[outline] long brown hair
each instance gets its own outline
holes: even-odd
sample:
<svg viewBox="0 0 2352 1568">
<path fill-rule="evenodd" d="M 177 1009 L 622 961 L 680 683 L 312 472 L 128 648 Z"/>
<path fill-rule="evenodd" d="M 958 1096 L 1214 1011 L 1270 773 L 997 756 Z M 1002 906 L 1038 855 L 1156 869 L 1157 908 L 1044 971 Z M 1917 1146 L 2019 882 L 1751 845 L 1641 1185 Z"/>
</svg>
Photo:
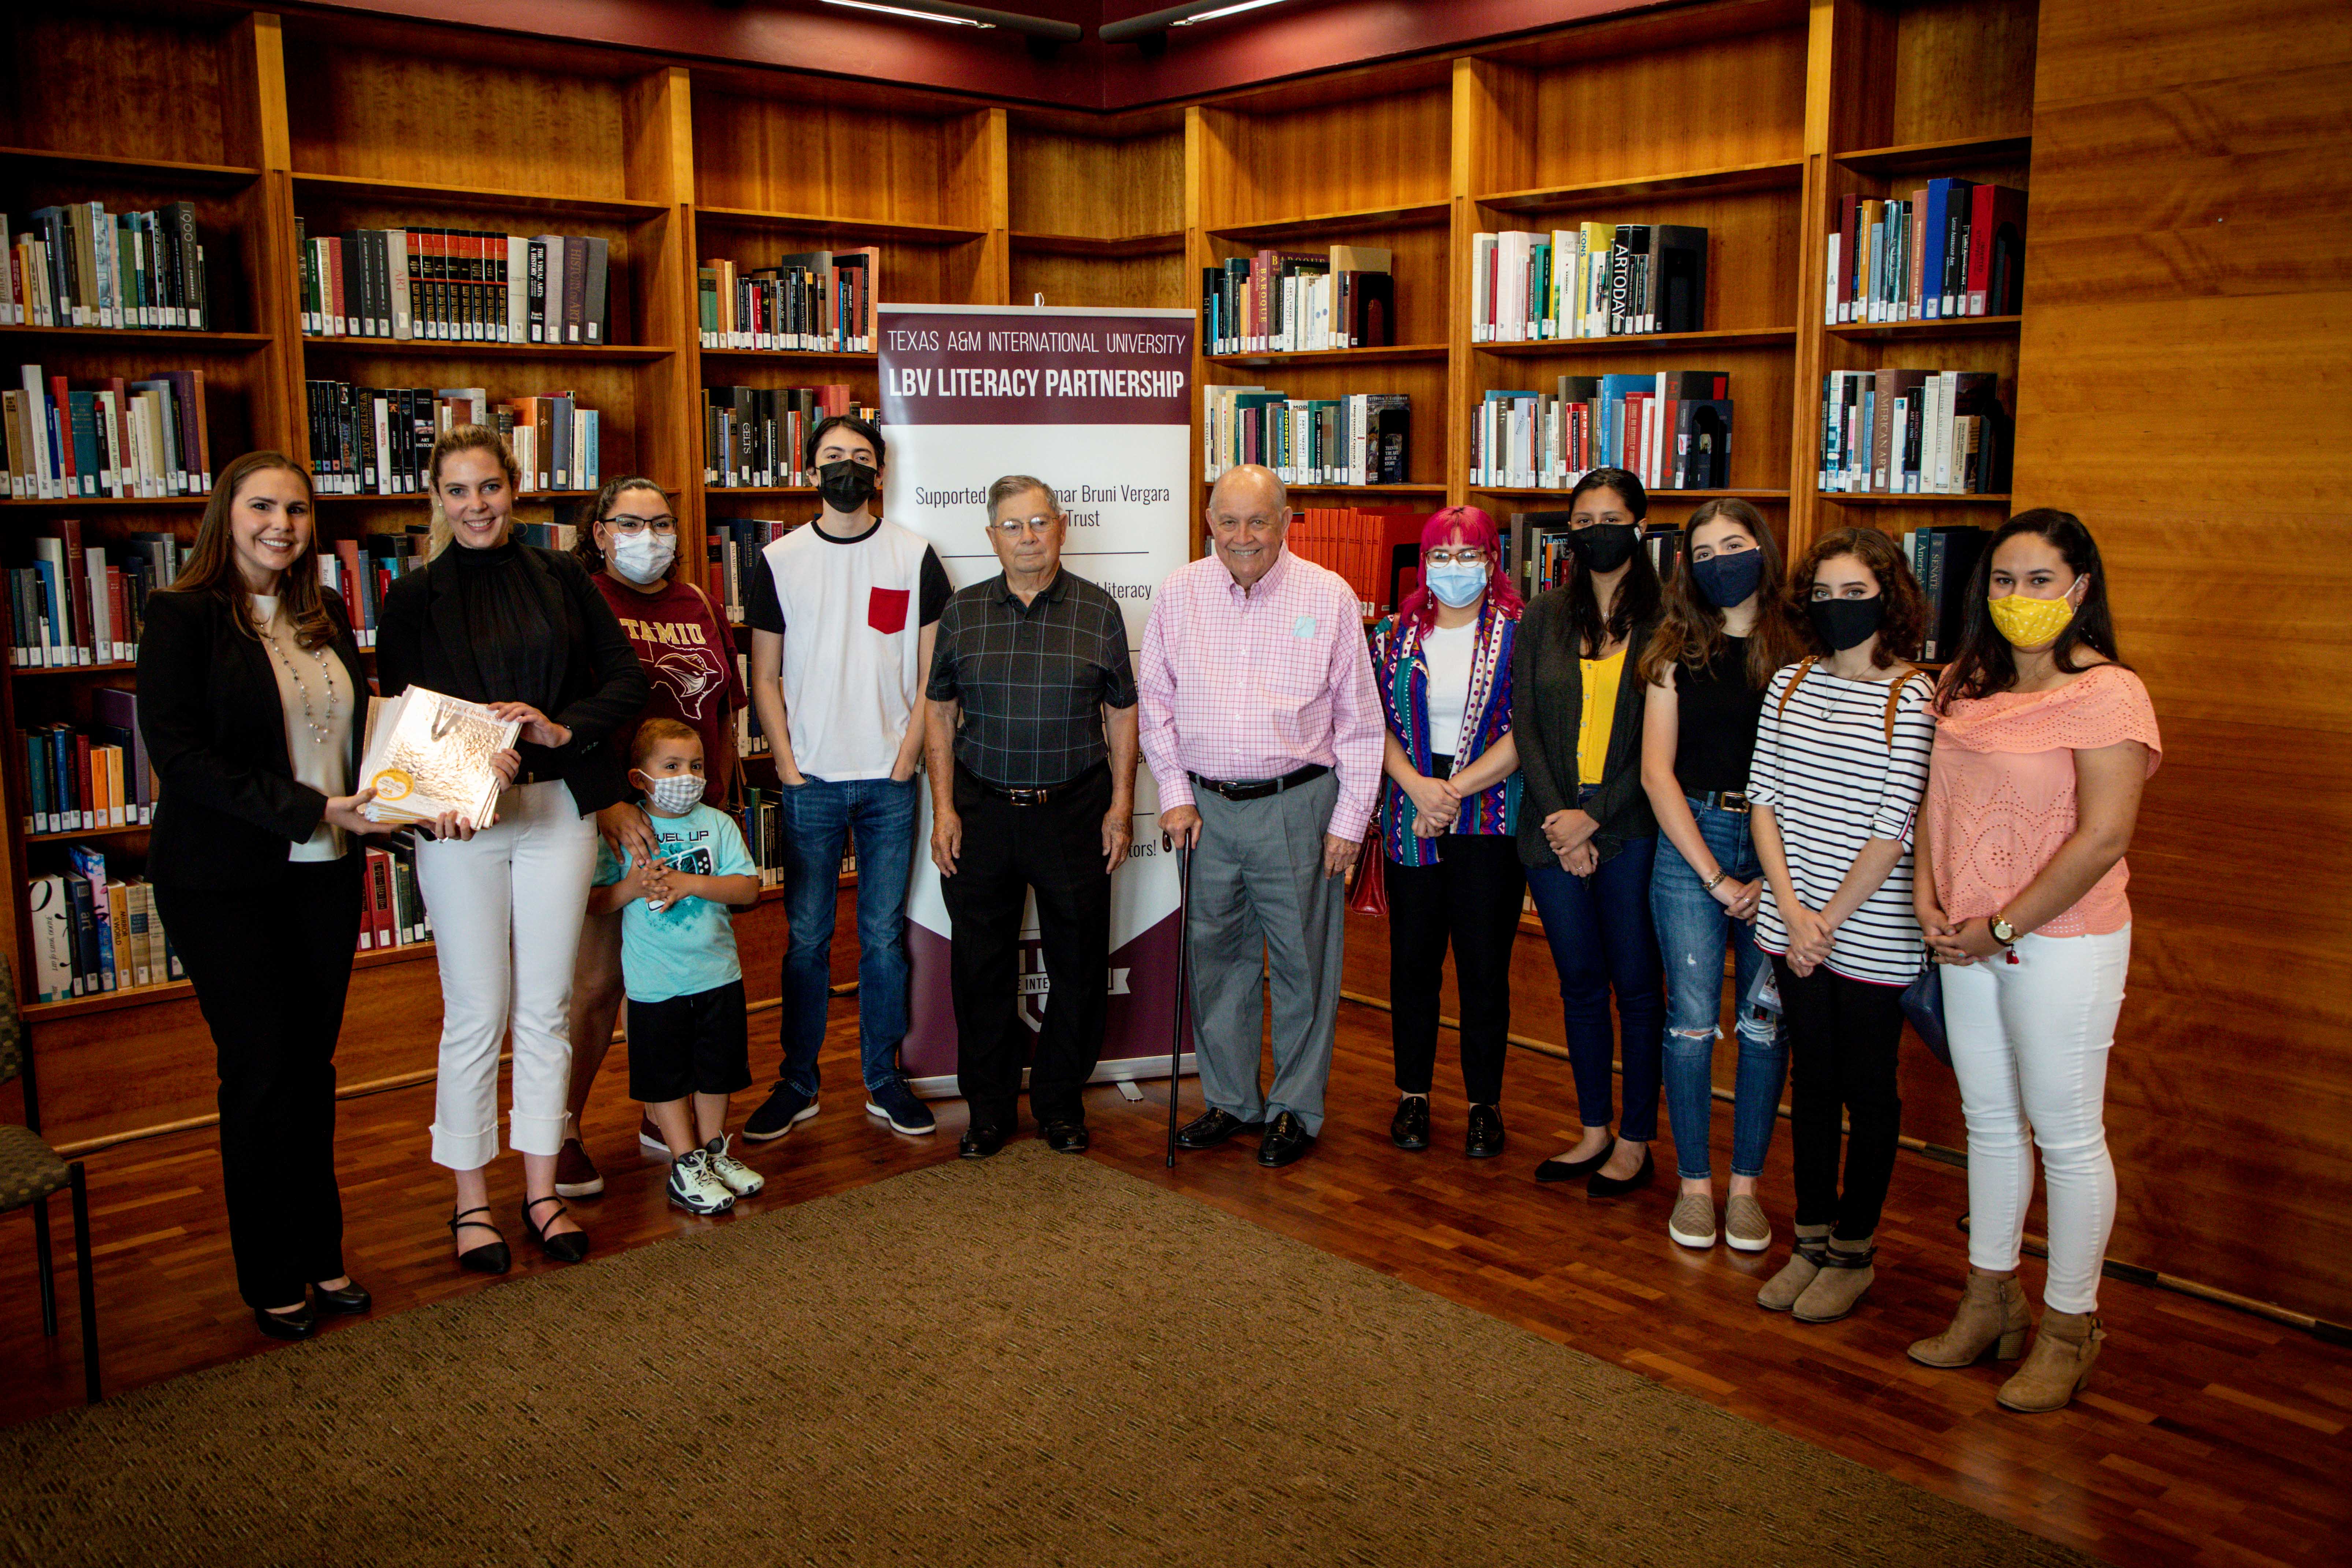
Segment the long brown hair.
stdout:
<svg viewBox="0 0 2352 1568">
<path fill-rule="evenodd" d="M 1657 683 L 1668 668 L 1678 665 L 1695 671 L 1704 670 L 1720 655 L 1726 636 L 1724 612 L 1708 602 L 1694 583 L 1692 553 L 1696 529 L 1717 520 L 1738 527 L 1752 538 L 1764 562 L 1756 594 L 1756 620 L 1747 639 L 1746 673 L 1752 690 L 1764 691 L 1775 671 L 1800 658 L 1803 650 L 1797 629 L 1790 624 L 1784 591 L 1783 563 L 1775 539 L 1760 512 L 1748 502 L 1735 498 L 1708 500 L 1694 511 L 1677 543 L 1678 566 L 1664 586 L 1663 614 L 1643 653 L 1636 673 L 1643 683 Z"/>
<path fill-rule="evenodd" d="M 1832 531 L 1814 542 L 1790 579 L 1786 597 L 1790 616 L 1801 629 L 1801 639 L 1807 652 L 1824 658 L 1833 653 L 1815 633 L 1807 609 L 1817 572 L 1830 559 L 1849 555 L 1860 561 L 1875 577 L 1885 603 L 1873 656 L 1874 667 L 1884 669 L 1916 658 L 1926 628 L 1926 605 L 1921 590 L 1899 546 L 1886 534 L 1874 529 L 1852 527 Z"/>
<path fill-rule="evenodd" d="M 503 470 L 510 489 L 509 533 L 512 528 L 511 501 L 520 498 L 523 476 L 508 440 L 493 427 L 471 424 L 457 426 L 438 436 L 431 447 L 428 461 L 428 488 L 431 493 L 431 521 L 427 560 L 437 558 L 454 539 L 453 530 L 438 496 L 438 478 L 444 462 L 450 457 L 464 451 L 485 451 L 491 454 Z"/>
<path fill-rule="evenodd" d="M 248 605 L 250 592 L 236 563 L 230 521 L 239 489 L 255 474 L 275 468 L 299 477 L 312 498 L 310 545 L 280 574 L 277 596 L 301 647 L 313 650 L 333 642 L 337 630 L 325 607 L 316 561 L 318 537 L 315 500 L 310 472 L 291 458 L 272 449 L 247 453 L 231 461 L 220 474 L 205 505 L 190 558 L 165 591 L 212 595 L 231 609 L 233 621 L 243 633 L 258 640 L 260 632 Z"/>
</svg>

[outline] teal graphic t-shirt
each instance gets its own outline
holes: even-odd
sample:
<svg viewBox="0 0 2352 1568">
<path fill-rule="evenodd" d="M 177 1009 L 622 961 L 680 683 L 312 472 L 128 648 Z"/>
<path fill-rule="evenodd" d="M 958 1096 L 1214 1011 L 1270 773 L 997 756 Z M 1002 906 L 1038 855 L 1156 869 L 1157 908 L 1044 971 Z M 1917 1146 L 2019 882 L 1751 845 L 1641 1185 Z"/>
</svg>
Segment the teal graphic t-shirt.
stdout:
<svg viewBox="0 0 2352 1568">
<path fill-rule="evenodd" d="M 658 911 L 642 899 L 630 901 L 623 910 L 623 960 L 625 994 L 632 1002 L 655 1003 L 712 990 L 741 979 L 729 907 L 698 897 L 686 897 Z M 752 875 L 757 871 L 738 826 L 729 816 L 707 805 L 699 805 L 682 817 L 648 816 L 658 840 L 660 858 L 678 871 L 699 876 Z M 594 884 L 605 887 L 621 881 L 630 869 L 629 858 L 615 858 L 610 845 L 600 838 Z"/>
</svg>

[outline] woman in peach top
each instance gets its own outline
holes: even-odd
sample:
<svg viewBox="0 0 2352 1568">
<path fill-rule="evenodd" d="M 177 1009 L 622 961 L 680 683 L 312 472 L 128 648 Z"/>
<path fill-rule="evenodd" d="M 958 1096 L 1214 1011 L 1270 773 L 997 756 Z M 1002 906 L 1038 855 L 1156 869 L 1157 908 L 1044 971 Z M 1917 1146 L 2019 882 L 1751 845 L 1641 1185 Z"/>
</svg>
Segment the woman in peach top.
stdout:
<svg viewBox="0 0 2352 1568">
<path fill-rule="evenodd" d="M 2025 1363 L 1999 1391 L 1999 1404 L 2021 1412 L 2063 1408 L 2087 1377 L 2104 1336 L 2095 1315 L 2097 1284 L 2117 1193 L 2103 1125 L 2105 1071 L 2129 960 L 2130 921 L 2125 860 L 2145 782 L 2161 754 L 2156 718 L 2139 679 L 2118 662 L 2100 554 L 2089 532 L 2072 513 L 2040 509 L 2014 516 L 1994 536 L 1973 581 L 1968 626 L 1933 706 L 1938 721 L 1927 805 L 1917 827 L 1916 915 L 1944 973 L 1945 1020 L 1968 1126 L 1971 1268 L 1952 1326 L 1909 1350 L 1925 1365 L 1950 1367 L 2021 1352 L 2029 1321 L 2016 1270 L 2032 1178 L 2027 1132 L 2040 1148 L 2048 1190 L 2049 1262 L 2042 1330 Z"/>
</svg>

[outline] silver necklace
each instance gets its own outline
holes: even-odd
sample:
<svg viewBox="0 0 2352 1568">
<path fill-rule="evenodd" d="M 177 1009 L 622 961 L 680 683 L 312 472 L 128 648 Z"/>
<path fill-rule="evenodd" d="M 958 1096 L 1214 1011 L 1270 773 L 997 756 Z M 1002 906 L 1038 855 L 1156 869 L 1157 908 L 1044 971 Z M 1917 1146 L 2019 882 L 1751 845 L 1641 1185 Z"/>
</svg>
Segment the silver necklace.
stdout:
<svg viewBox="0 0 2352 1568">
<path fill-rule="evenodd" d="M 265 641 L 301 695 L 304 722 L 313 736 L 315 744 L 325 745 L 330 738 L 330 727 L 336 712 L 331 672 L 326 667 L 326 653 L 323 647 L 308 650 L 319 668 L 327 689 L 326 713 L 323 721 L 314 715 L 310 693 L 298 668 L 278 646 L 276 636 L 265 633 Z"/>
</svg>

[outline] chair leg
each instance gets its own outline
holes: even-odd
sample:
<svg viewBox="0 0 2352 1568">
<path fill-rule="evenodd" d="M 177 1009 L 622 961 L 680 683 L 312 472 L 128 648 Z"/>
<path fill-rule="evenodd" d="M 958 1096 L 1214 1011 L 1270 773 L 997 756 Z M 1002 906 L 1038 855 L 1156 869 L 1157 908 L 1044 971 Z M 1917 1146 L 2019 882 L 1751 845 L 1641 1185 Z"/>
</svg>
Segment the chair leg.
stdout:
<svg viewBox="0 0 2352 1568">
<path fill-rule="evenodd" d="M 71 1204 L 76 1237 L 77 1256 L 76 1260 L 87 1403 L 95 1404 L 101 1398 L 101 1392 L 90 1235 L 84 1166 L 79 1161 L 69 1165 Z"/>
<path fill-rule="evenodd" d="M 47 1194 L 35 1202 L 32 1211 L 33 1230 L 36 1247 L 38 1291 L 42 1311 L 44 1335 L 54 1337 L 58 1331 Z"/>
</svg>

